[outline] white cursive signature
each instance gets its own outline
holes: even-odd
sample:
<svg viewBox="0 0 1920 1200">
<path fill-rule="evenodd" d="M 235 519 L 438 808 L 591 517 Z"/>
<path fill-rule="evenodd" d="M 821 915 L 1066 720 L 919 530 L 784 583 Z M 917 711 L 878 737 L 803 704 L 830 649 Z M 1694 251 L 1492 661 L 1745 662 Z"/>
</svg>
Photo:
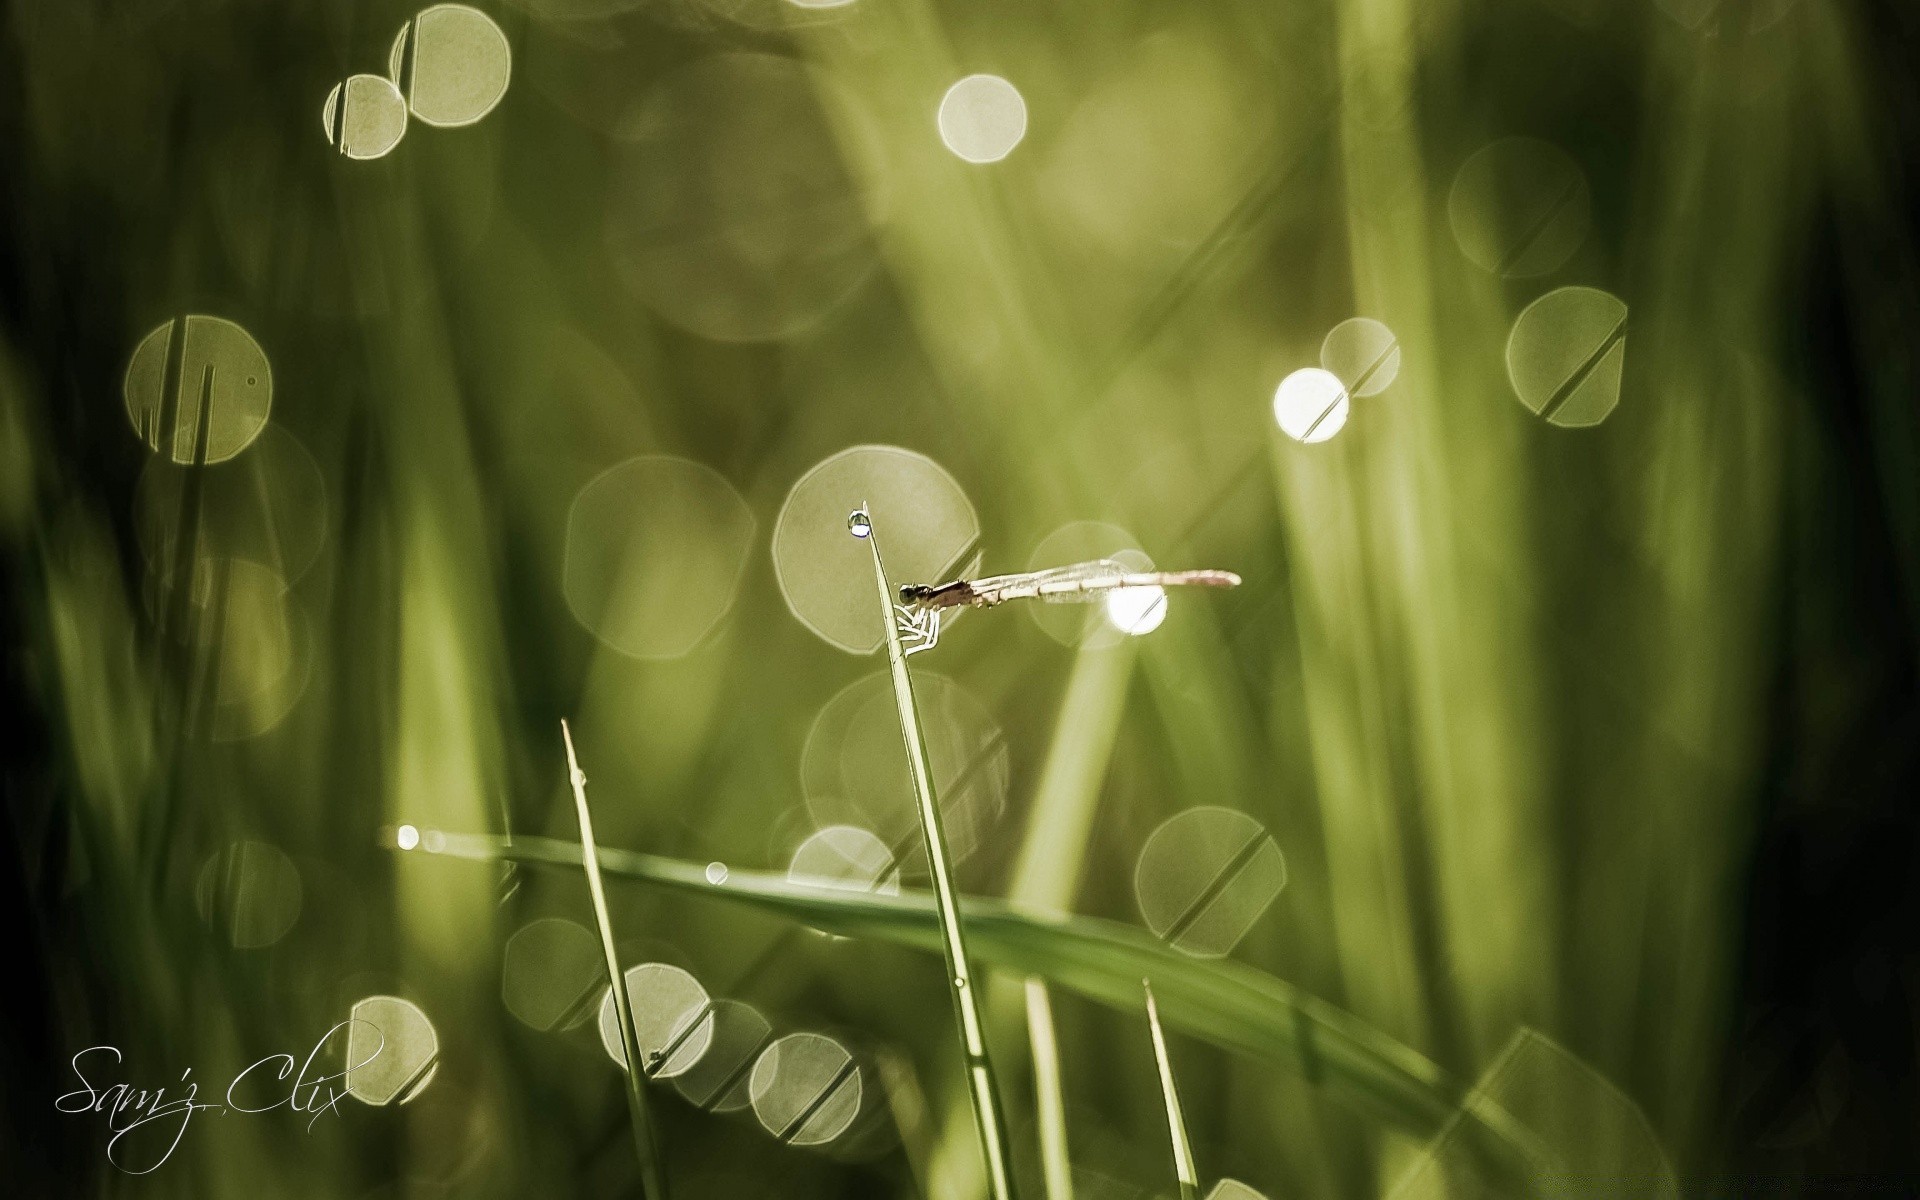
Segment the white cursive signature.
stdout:
<svg viewBox="0 0 1920 1200">
<path fill-rule="evenodd" d="M 77 1052 L 70 1062 L 81 1087 L 56 1099 L 55 1109 L 68 1114 L 101 1114 L 111 1135 L 106 1146 L 107 1161 L 124 1172 L 136 1175 L 151 1173 L 172 1156 L 196 1112 L 259 1114 L 282 1108 L 309 1114 L 308 1131 L 323 1112 L 338 1112 L 337 1103 L 348 1092 L 343 1082 L 350 1073 L 373 1062 L 385 1045 L 379 1030 L 370 1055 L 334 1074 L 310 1074 L 319 1055 L 336 1036 L 357 1022 L 350 1019 L 337 1024 L 320 1037 L 296 1071 L 294 1055 L 284 1053 L 267 1056 L 240 1070 L 227 1085 L 224 1104 L 198 1102 L 199 1084 L 191 1079 L 192 1067 L 180 1076 L 181 1093 L 169 1099 L 167 1086 L 149 1092 L 122 1081 L 101 1088 L 81 1068 L 89 1056 L 111 1055 L 114 1065 L 124 1060 L 121 1050 L 111 1045 L 96 1045 Z M 272 1078 L 277 1084 L 293 1076 L 292 1084 L 279 1094 L 258 1070 L 276 1061 L 280 1066 Z M 148 1165 L 137 1165 L 153 1152 L 154 1139 L 167 1139 Z"/>
</svg>

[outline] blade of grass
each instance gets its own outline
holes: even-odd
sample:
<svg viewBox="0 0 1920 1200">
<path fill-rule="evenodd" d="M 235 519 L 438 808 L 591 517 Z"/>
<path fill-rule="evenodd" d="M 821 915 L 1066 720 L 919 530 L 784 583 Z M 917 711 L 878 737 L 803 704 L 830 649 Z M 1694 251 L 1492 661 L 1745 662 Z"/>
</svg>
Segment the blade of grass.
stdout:
<svg viewBox="0 0 1920 1200">
<path fill-rule="evenodd" d="M 1150 981 L 1143 978 L 1142 983 L 1147 1018 L 1162 1092 L 1167 1114 L 1172 1151 L 1181 1200 L 1198 1200 L 1198 1176 L 1173 1074 L 1158 1010 Z"/>
<path fill-rule="evenodd" d="M 587 881 L 604 956 L 626 1063 L 625 1079 L 632 1130 L 641 1172 L 644 1195 L 655 1200 L 667 1199 L 660 1149 L 648 1110 L 643 1081 L 643 1061 L 624 973 L 620 966 L 602 881 L 599 855 L 593 834 L 585 786 L 587 780 L 579 764 L 568 724 L 561 722 L 581 839 L 581 861 Z"/>
<path fill-rule="evenodd" d="M 1026 1009 L 1036 1096 L 1036 1112 L 1046 1200 L 1072 1200 L 1073 1194 L 1065 1118 L 1062 1079 L 1050 998 L 1045 981 L 1035 976 L 1025 980 Z"/>
<path fill-rule="evenodd" d="M 903 646 L 894 617 L 895 594 L 887 578 L 871 514 L 862 510 L 849 519 L 850 533 L 866 541 L 870 551 L 878 593 L 892 683 L 931 873 L 943 952 L 960 1031 L 969 1090 L 992 1200 L 1011 1200 L 1013 1194 L 1008 1143 L 985 1036 L 986 1026 L 957 911 L 957 892 L 952 880 L 950 859 Z"/>
<path fill-rule="evenodd" d="M 1554 1158 L 1526 1127 L 1498 1106 L 1482 1100 L 1427 1058 L 1351 1014 L 1272 976 L 1231 960 L 1201 960 L 1182 955 L 1135 926 L 1088 917 L 1037 915 L 993 899 L 967 897 L 959 911 L 978 960 L 1021 975 L 1033 976 L 1123 1011 L 1143 1011 L 1139 980 L 1158 980 L 1157 1002 L 1168 1024 L 1218 1047 L 1302 1070 L 1356 1109 L 1418 1139 L 1430 1139 L 1458 1115 L 1465 1127 L 1461 1136 L 1498 1179 L 1559 1185 Z M 610 848 L 598 853 L 602 871 L 613 876 L 747 906 L 842 936 L 868 938 L 935 952 L 942 948 L 934 897 L 909 891 L 888 895 L 805 887 L 777 873 L 733 870 L 718 884 L 706 878 L 706 865 Z M 444 834 L 438 856 L 488 862 L 502 859 L 577 868 L 582 858 L 578 844 L 529 836 L 511 842 L 491 835 Z"/>
</svg>

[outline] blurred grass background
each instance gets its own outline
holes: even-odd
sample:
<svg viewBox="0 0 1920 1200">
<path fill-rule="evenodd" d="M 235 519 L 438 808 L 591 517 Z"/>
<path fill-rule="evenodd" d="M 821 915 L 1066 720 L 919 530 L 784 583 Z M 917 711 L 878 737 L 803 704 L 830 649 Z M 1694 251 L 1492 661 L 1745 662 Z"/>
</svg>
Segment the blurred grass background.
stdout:
<svg viewBox="0 0 1920 1200">
<path fill-rule="evenodd" d="M 551 0 L 486 5 L 513 50 L 505 100 L 469 129 L 410 128 L 385 158 L 350 162 L 329 146 L 320 106 L 342 77 L 382 69 L 409 4 L 13 0 L 5 15 L 0 517 L 9 559 L 9 879 L 24 1018 L 7 1045 L 9 1155 L 39 1195 L 602 1195 L 635 1187 L 619 1079 L 588 1031 L 534 1034 L 501 1005 L 502 945 L 532 918 L 586 915 L 577 875 L 486 869 L 383 849 L 393 826 L 573 836 L 556 724 L 575 721 L 604 844 L 775 870 L 808 831 L 799 764 L 816 713 L 879 663 L 831 647 L 790 614 L 769 548 L 785 495 L 810 466 L 853 444 L 899 444 L 940 463 L 973 504 L 985 571 L 1021 570 L 1047 534 L 1074 520 L 1114 524 L 1164 567 L 1228 567 L 1247 582 L 1225 598 L 1174 596 L 1166 625 L 1120 647 L 1074 651 L 1012 611 L 968 618 L 921 664 L 961 684 L 1005 733 L 1006 808 L 960 873 L 966 891 L 1135 922 L 1134 860 L 1161 821 L 1196 804 L 1236 807 L 1267 825 L 1289 859 L 1289 886 L 1234 952 L 1473 1080 L 1524 1025 L 1585 1060 L 1640 1105 L 1692 1194 L 1789 1195 L 1831 1176 L 1912 1178 L 1916 996 L 1911 814 L 1916 527 L 1912 237 L 1903 217 L 1913 142 L 1912 17 L 1895 5 L 1752 4 L 1718 27 L 1693 5 L 1378 0 L 1202 6 Z M 166 579 L 141 551 L 135 505 L 150 453 L 126 420 L 121 377 L 140 337 L 187 312 L 243 324 L 273 364 L 272 426 L 304 447 L 323 486 L 275 509 L 319 543 L 262 639 L 298 665 L 285 714 L 226 739 L 207 665 L 158 628 Z M 685 1195 L 968 1195 L 948 1006 L 936 960 L 673 896 L 619 888 L 614 922 L 635 957 L 675 962 L 788 1029 L 826 1029 L 892 1069 L 898 1135 L 861 1156 L 803 1152 L 661 1094 L 671 1174 Z M 97 1125 L 48 1113 L 74 1049 L 108 1040 L 153 1084 L 301 1049 L 372 993 L 412 998 L 439 1030 L 441 1072 L 414 1105 L 323 1120 L 202 1118 L 164 1169 L 135 1181 L 104 1165 Z M 631 659 L 582 628 L 566 598 L 569 506 L 589 480 L 640 454 L 711 467 L 752 516 L 713 628 L 677 657 Z M 1283 1195 L 1383 1195 L 1420 1150 L 1288 1077 L 1173 1039 L 1202 1169 Z M 1055 996 L 1069 1128 L 1086 1195 L 1170 1192 L 1154 1063 L 1138 1020 Z M 1551 141 L 1585 172 L 1591 228 L 1549 273 L 1504 280 L 1463 255 L 1447 207 L 1460 165 L 1497 137 Z M 1551 426 L 1517 404 L 1506 375 L 1509 328 L 1538 295 L 1574 283 L 1615 293 L 1630 311 L 1620 406 L 1595 429 Z M 1276 430 L 1268 399 L 1352 315 L 1384 321 L 1400 344 L 1398 377 L 1324 444 L 1298 445 Z M 299 918 L 269 948 L 239 948 L 195 896 L 206 861 L 238 838 L 278 845 L 299 871 Z M 1000 163 L 967 164 L 943 147 L 934 114 L 953 81 L 979 71 L 1012 80 L 1028 105 L 1026 138 Z M 1018 979 L 996 979 L 996 1044 L 1029 1190 L 1039 1194 Z M 671 579 L 710 580 L 711 534 L 696 523 L 660 545 Z"/>
</svg>

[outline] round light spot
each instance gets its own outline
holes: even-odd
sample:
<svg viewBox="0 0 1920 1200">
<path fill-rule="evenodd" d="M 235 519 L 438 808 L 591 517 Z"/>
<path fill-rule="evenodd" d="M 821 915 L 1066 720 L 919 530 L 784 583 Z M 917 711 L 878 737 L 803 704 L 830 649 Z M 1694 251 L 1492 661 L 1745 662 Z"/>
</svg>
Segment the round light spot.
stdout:
<svg viewBox="0 0 1920 1200">
<path fill-rule="evenodd" d="M 134 429 L 151 448 L 181 465 L 226 462 L 250 445 L 267 423 L 272 399 L 272 377 L 267 358 L 253 337 L 238 324 L 215 316 L 190 315 L 167 322 L 149 333 L 137 346 L 128 365 L 123 386 L 126 408 Z"/>
<path fill-rule="evenodd" d="M 874 832 L 888 851 L 889 862 L 920 878 L 928 871 L 897 709 L 889 676 L 884 670 L 864 677 L 840 691 L 817 715 L 802 750 L 801 785 L 809 811 L 821 827 L 853 826 Z M 1004 733 L 989 711 L 961 686 L 939 673 L 915 672 L 915 690 L 923 734 L 948 846 L 955 861 L 962 861 L 982 844 L 1004 811 L 1010 780 L 1010 761 Z"/>
<path fill-rule="evenodd" d="M 420 838 L 419 830 L 411 824 L 402 824 L 396 832 L 396 842 L 401 850 L 412 850 L 418 845 Z"/>
<path fill-rule="evenodd" d="M 938 127 L 943 142 L 952 153 L 970 163 L 983 164 L 1003 160 L 1023 139 L 1027 125 L 1027 110 L 1020 92 L 1004 78 L 987 74 L 974 74 L 953 84 L 943 97 L 938 110 Z"/>
<path fill-rule="evenodd" d="M 868 830 L 852 826 L 832 825 L 818 831 L 809 837 L 796 849 L 788 870 L 788 880 L 802 885 L 864 892 L 875 891 L 891 895 L 899 892 L 899 870 L 894 853 L 888 845 Z"/>
<path fill-rule="evenodd" d="M 1566 263 L 1588 234 L 1592 203 L 1585 173 L 1573 158 L 1552 143 L 1529 137 L 1511 137 L 1490 142 L 1465 161 L 1455 176 L 1448 202 L 1449 217 L 1455 238 L 1465 256 L 1484 270 L 1508 279 L 1537 277 L 1553 271 Z"/>
<path fill-rule="evenodd" d="M 779 1141 L 801 1146 L 823 1145 L 842 1135 L 858 1116 L 863 1098 L 862 1072 L 844 1047 L 825 1035 L 804 1032 L 787 1035 L 769 1045 L 755 1062 L 748 1084 L 752 1106 L 763 1127 Z"/>
<path fill-rule="evenodd" d="M 1153 570 L 1153 563 L 1138 547 L 1136 539 L 1122 528 L 1101 522 L 1081 521 L 1064 524 L 1039 541 L 1023 569 L 1030 571 L 1096 560 L 1112 560 L 1123 564 L 1128 570 Z M 1099 647 L 1114 645 L 1123 640 L 1124 632 L 1109 618 L 1105 604 L 1055 604 L 1033 603 L 1020 606 L 1048 636 L 1065 645 Z"/>
<path fill-rule="evenodd" d="M 1627 305 L 1609 292 L 1578 286 L 1554 290 L 1534 301 L 1517 318 L 1510 333 L 1506 353 L 1509 379 L 1517 396 L 1528 409 L 1553 424 L 1565 427 L 1587 427 L 1599 424 L 1613 411 L 1620 399 L 1627 329 Z"/>
<path fill-rule="evenodd" d="M 713 1030 L 710 1045 L 701 1059 L 673 1081 L 675 1087 L 686 1100 L 704 1110 L 724 1113 L 742 1110 L 751 1104 L 749 1077 L 753 1064 L 772 1039 L 771 1027 L 765 1017 L 748 1005 L 734 1000 L 722 999 L 713 1001 Z"/>
<path fill-rule="evenodd" d="M 241 840 L 212 856 L 202 866 L 196 885 L 196 902 L 201 918 L 222 931 L 232 945 L 240 949 L 258 949 L 279 941 L 295 923 L 302 909 L 303 891 L 299 872 L 292 860 L 276 847 L 261 841 Z"/>
<path fill-rule="evenodd" d="M 522 926 L 505 944 L 502 963 L 502 999 L 509 1012 L 529 1027 L 542 1032 L 573 1029 L 586 1020 L 603 990 L 604 968 L 601 949 L 595 934 L 577 923 L 559 918 L 541 918 Z"/>
<path fill-rule="evenodd" d="M 1322 368 L 1339 379 L 1351 398 L 1365 398 L 1379 394 L 1393 383 L 1399 370 L 1401 354 L 1396 337 L 1388 326 L 1371 318 L 1355 317 L 1337 324 L 1323 341 L 1320 358 Z"/>
<path fill-rule="evenodd" d="M 1349 413 L 1349 397 L 1345 386 L 1335 374 L 1321 368 L 1304 368 L 1287 375 L 1276 390 L 1273 403 L 1276 420 L 1287 436 L 1303 443 L 1316 443 L 1328 440 L 1343 428 Z"/>
<path fill-rule="evenodd" d="M 407 128 L 408 107 L 398 88 L 389 79 L 371 74 L 358 74 L 348 78 L 331 90 L 323 107 L 323 121 L 329 140 L 346 158 L 368 160 L 382 157 L 398 145 Z"/>
<path fill-rule="evenodd" d="M 664 319 L 703 337 L 729 342 L 777 340 L 807 329 L 853 294 L 877 263 L 868 210 L 879 206 L 845 165 L 878 145 L 856 103 L 791 59 L 761 54 L 728 54 L 697 61 L 664 77 L 621 126 L 607 209 L 607 237 L 613 263 L 625 283 Z M 843 539 L 844 507 L 835 519 Z M 823 103 L 838 115 L 829 123 Z"/>
<path fill-rule="evenodd" d="M 1286 863 L 1277 844 L 1258 822 L 1241 812 L 1221 807 L 1197 807 L 1177 814 L 1158 827 L 1143 846 L 1135 873 L 1135 893 L 1143 916 L 1150 930 L 1175 948 L 1198 957 L 1222 957 L 1232 950 L 1283 889 L 1287 878 Z"/>
<path fill-rule="evenodd" d="M 423 10 L 400 30 L 389 53 L 389 77 L 404 95 L 413 115 L 431 126 L 446 128 L 474 124 L 490 112 L 505 95 L 511 73 L 511 50 L 506 37 L 490 17 L 472 7 L 443 3 Z"/>
<path fill-rule="evenodd" d="M 750 509 L 726 480 L 708 467 L 683 459 L 653 456 L 630 459 L 593 478 L 576 496 L 568 516 L 564 587 L 568 606 L 580 624 L 620 653 L 639 659 L 672 659 L 688 654 L 712 632 L 733 603 L 749 553 L 755 523 Z"/>
<path fill-rule="evenodd" d="M 709 883 L 717 886 L 725 883 L 729 876 L 728 868 L 722 863 L 716 861 L 708 863 L 703 874 Z"/>
<path fill-rule="evenodd" d="M 1157 587 L 1122 588 L 1108 594 L 1103 605 L 1106 618 L 1117 630 L 1132 636 L 1140 636 L 1151 632 L 1161 625 L 1167 615 L 1168 601 L 1165 589 Z"/>
<path fill-rule="evenodd" d="M 884 549 L 888 573 L 896 583 L 940 581 L 960 573 L 978 559 L 979 524 L 973 507 L 952 476 L 926 456 L 896 447 L 867 445 L 843 450 L 811 468 L 791 489 L 778 515 L 771 550 L 779 584 L 792 614 L 821 638 L 849 653 L 871 654 L 885 639 L 868 547 L 848 534 L 848 515 L 865 504 Z"/>
<path fill-rule="evenodd" d="M 659 963 L 645 963 L 627 969 L 625 978 L 638 1041 L 646 1066 L 643 1074 L 650 1078 L 673 1078 L 691 1068 L 703 1056 L 711 1040 L 714 1022 L 708 993 L 693 976 L 681 968 Z M 609 987 L 602 994 L 598 1025 L 602 1046 L 617 1065 L 627 1066 L 613 993 Z"/>
<path fill-rule="evenodd" d="M 190 548 L 189 562 L 205 558 L 240 558 L 262 563 L 288 582 L 297 581 L 313 563 L 323 544 L 328 520 L 325 489 L 318 465 L 295 437 L 270 423 L 246 451 L 228 460 L 196 470 L 156 456 L 144 467 L 135 491 L 134 522 L 136 537 L 148 562 L 166 579 L 179 559 L 178 531 L 183 527 L 197 531 L 196 544 Z"/>
<path fill-rule="evenodd" d="M 1228 190 L 1246 185 L 1235 176 L 1246 149 L 1275 137 L 1273 117 L 1245 103 L 1246 79 L 1215 38 L 1197 35 L 1186 23 L 1140 38 L 1099 78 L 1072 89 L 1076 105 L 1039 151 L 1035 196 L 1050 227 L 1050 238 L 1085 255 L 1079 260 L 1121 286 L 1101 289 L 1137 305 L 1129 277 L 1159 278 L 1198 249 L 1220 224 Z"/>
<path fill-rule="evenodd" d="M 345 1085 L 348 1093 L 367 1105 L 406 1104 L 427 1088 L 438 1068 L 439 1048 L 435 1027 L 420 1007 L 400 997 L 377 995 L 361 999 L 351 1008 L 348 1034 Z"/>
<path fill-rule="evenodd" d="M 305 690 L 312 654 L 305 617 L 278 574 L 266 566 L 243 559 L 204 558 L 195 564 L 182 636 L 194 649 L 197 671 L 203 672 L 208 735 L 217 741 L 235 741 L 258 736 L 280 724 Z"/>
</svg>

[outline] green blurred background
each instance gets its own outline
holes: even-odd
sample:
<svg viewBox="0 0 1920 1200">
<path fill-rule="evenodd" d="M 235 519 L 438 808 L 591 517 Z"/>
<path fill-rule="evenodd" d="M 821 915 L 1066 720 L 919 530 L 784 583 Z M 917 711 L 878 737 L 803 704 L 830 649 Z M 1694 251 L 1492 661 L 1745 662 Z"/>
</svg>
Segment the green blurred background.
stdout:
<svg viewBox="0 0 1920 1200">
<path fill-rule="evenodd" d="M 1688 1195 L 1799 1195 L 1832 1182 L 1912 1183 L 1916 1121 L 1916 554 L 1915 277 L 1904 193 L 1915 159 L 1914 16 L 1899 4 L 1345 0 L 1199 6 L 751 0 L 519 0 L 482 4 L 512 53 L 506 94 L 473 125 L 440 129 L 415 115 L 386 154 L 356 161 L 329 144 L 328 91 L 350 75 L 381 72 L 415 5 L 353 0 L 13 0 L 4 11 L 0 533 L 7 545 L 7 895 L 18 1019 L 5 1039 L 7 1166 L 28 1196 L 590 1196 L 636 1193 L 620 1076 L 586 1025 L 542 1032 L 511 1010 L 508 939 L 538 918 L 592 923 L 578 874 L 395 852 L 398 828 L 575 838 L 557 723 L 574 722 L 604 845 L 779 872 L 824 818 L 803 764 L 821 710 L 883 664 L 821 636 L 846 575 L 817 521 L 783 544 L 783 502 L 813 466 L 854 445 L 897 445 L 895 563 L 1006 572 L 1130 546 L 1163 567 L 1237 570 L 1236 592 L 1171 596 L 1164 625 L 1130 639 L 1009 610 L 967 616 L 915 668 L 952 682 L 934 737 L 1000 755 L 973 796 L 963 890 L 1137 925 L 1136 867 L 1150 834 L 1183 809 L 1221 805 L 1259 820 L 1287 856 L 1288 884 L 1232 952 L 1473 1082 L 1523 1028 L 1639 1106 Z M 974 1196 L 949 1003 L 936 958 L 618 883 L 612 917 L 629 960 L 673 963 L 787 1031 L 828 1032 L 866 1064 L 873 1128 L 837 1147 L 781 1147 L 746 1113 L 712 1114 L 652 1087 L 676 1195 Z M 134 1178 L 107 1165 L 100 1121 L 52 1111 L 76 1049 L 111 1042 L 147 1087 L 305 1049 L 365 995 L 413 1001 L 437 1030 L 439 1072 L 409 1105 L 197 1120 L 163 1168 Z M 1172 1045 L 1202 1171 L 1279 1196 L 1386 1196 L 1424 1150 L 1295 1076 L 1178 1035 Z M 169 467 L 130 423 L 122 385 L 140 339 L 189 313 L 235 321 L 272 364 L 267 429 L 227 465 Z M 1172 1195 L 1161 1100 L 1139 1016 L 1054 996 L 1078 1196 Z M 1617 405 L 1583 428 L 1541 419 L 1514 392 L 1525 362 L 1578 363 L 1577 320 L 1527 327 L 1529 305 L 1566 287 L 1613 295 L 1628 311 Z M 1276 426 L 1273 391 L 1356 315 L 1396 338 L 1393 378 L 1312 445 Z M 1010 80 L 1025 101 L 1025 135 L 997 162 L 966 162 L 936 117 L 948 88 L 976 72 Z M 1018 981 L 996 979 L 996 1045 L 1026 1194 L 1042 1195 Z M 456 94 L 493 61 L 461 42 L 450 74 Z M 855 789 L 885 753 L 855 747 L 841 761 Z"/>
</svg>

